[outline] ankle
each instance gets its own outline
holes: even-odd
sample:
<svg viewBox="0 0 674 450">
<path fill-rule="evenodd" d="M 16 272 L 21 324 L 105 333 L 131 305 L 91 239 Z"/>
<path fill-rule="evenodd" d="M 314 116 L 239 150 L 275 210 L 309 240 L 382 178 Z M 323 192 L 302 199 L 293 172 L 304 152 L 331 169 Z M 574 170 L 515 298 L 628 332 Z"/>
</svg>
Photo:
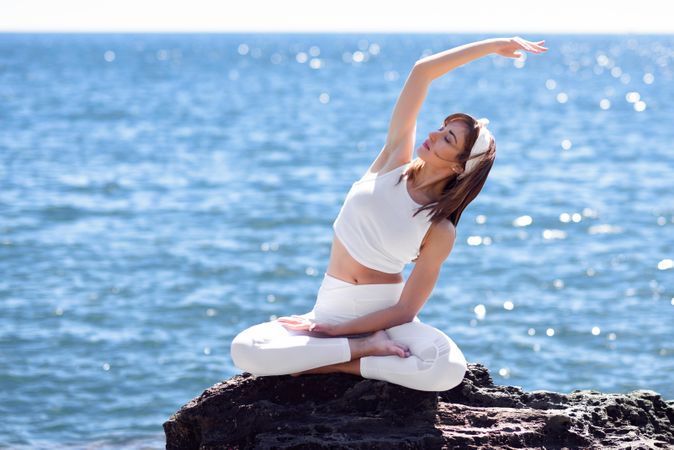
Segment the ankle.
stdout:
<svg viewBox="0 0 674 450">
<path fill-rule="evenodd" d="M 365 337 L 361 338 L 349 338 L 349 344 L 351 351 L 351 361 L 365 356 L 369 356 L 369 352 L 371 352 L 371 347 L 369 344 L 369 337 Z"/>
</svg>

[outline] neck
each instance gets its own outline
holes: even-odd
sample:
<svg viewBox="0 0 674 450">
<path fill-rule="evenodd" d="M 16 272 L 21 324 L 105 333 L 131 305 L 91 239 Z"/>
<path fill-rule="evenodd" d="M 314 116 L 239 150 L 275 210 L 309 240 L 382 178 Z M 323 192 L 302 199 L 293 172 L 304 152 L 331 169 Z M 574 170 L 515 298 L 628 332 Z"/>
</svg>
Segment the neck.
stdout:
<svg viewBox="0 0 674 450">
<path fill-rule="evenodd" d="M 434 201 L 438 199 L 440 196 L 447 180 L 454 172 L 448 171 L 448 169 L 437 168 L 422 160 L 420 168 L 412 185 L 414 189 L 423 192 L 428 197 Z"/>
</svg>

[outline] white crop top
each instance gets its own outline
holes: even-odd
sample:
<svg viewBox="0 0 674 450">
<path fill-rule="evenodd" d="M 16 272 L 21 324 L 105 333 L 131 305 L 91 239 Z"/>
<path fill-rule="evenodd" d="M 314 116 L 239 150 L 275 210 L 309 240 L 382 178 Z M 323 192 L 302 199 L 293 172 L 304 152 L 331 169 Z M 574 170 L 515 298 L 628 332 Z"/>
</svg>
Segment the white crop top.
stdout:
<svg viewBox="0 0 674 450">
<path fill-rule="evenodd" d="M 359 180 L 353 183 L 337 217 L 332 225 L 336 235 L 353 258 L 364 266 L 388 273 L 400 273 L 405 266 L 419 255 L 420 245 L 430 225 L 430 210 L 424 210 L 412 218 L 413 213 L 421 206 L 412 199 L 407 189 L 407 176 L 396 186 L 400 174 L 411 164 L 408 163 L 379 176 L 369 172 Z"/>
</svg>

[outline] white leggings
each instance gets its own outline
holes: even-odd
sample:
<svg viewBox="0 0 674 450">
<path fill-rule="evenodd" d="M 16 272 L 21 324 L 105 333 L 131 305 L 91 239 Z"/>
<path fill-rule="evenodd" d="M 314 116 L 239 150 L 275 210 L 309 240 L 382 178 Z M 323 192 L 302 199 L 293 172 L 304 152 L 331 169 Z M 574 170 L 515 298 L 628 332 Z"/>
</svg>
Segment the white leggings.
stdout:
<svg viewBox="0 0 674 450">
<path fill-rule="evenodd" d="M 466 361 L 462 352 L 450 337 L 438 329 L 422 322 L 415 316 L 414 321 L 385 329 L 391 339 L 408 347 L 412 355 L 404 358 L 395 355 L 381 356 L 368 356 L 360 358 L 360 371 L 363 378 L 381 380 L 422 391 L 442 391 L 450 389 L 461 383 L 467 369 Z M 331 337 L 318 337 L 314 332 L 289 330 L 276 321 L 268 321 L 248 328 L 240 332 L 231 342 L 231 356 L 235 366 L 256 376 L 286 375 L 328 365 L 346 362 L 352 360 L 347 336 Z M 392 284 L 353 284 L 340 280 L 325 273 L 312 311 L 301 315 L 321 323 L 341 323 L 392 306 L 398 302 L 404 286 L 404 282 Z"/>
</svg>

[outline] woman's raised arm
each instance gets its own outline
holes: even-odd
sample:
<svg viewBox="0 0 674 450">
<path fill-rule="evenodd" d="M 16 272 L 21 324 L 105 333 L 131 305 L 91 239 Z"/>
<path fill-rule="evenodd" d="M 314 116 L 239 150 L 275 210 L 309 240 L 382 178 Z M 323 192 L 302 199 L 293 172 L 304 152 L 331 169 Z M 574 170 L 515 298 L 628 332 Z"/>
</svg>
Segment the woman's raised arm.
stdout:
<svg viewBox="0 0 674 450">
<path fill-rule="evenodd" d="M 512 38 L 492 38 L 460 46 L 422 58 L 415 63 L 406 81 L 393 110 L 387 134 L 386 142 L 380 153 L 370 167 L 369 171 L 377 172 L 391 160 L 395 162 L 394 166 L 399 166 L 408 162 L 413 158 L 417 116 L 428 92 L 429 87 L 432 81 L 457 67 L 484 56 L 493 53 L 512 58 L 519 58 L 522 54 L 514 52 L 518 50 L 526 50 L 537 54 L 548 50 L 541 45 L 544 41 L 530 42 L 518 37 Z"/>
<path fill-rule="evenodd" d="M 514 51 L 521 50 L 530 51 L 534 53 L 540 53 L 548 50 L 541 45 L 544 41 L 533 42 L 525 40 L 517 36 L 512 38 L 492 38 L 463 45 L 422 58 L 415 65 L 415 69 L 422 73 L 431 80 L 435 79 L 458 67 L 470 62 L 474 60 L 493 53 L 512 58 L 518 58 L 522 55 Z"/>
</svg>

